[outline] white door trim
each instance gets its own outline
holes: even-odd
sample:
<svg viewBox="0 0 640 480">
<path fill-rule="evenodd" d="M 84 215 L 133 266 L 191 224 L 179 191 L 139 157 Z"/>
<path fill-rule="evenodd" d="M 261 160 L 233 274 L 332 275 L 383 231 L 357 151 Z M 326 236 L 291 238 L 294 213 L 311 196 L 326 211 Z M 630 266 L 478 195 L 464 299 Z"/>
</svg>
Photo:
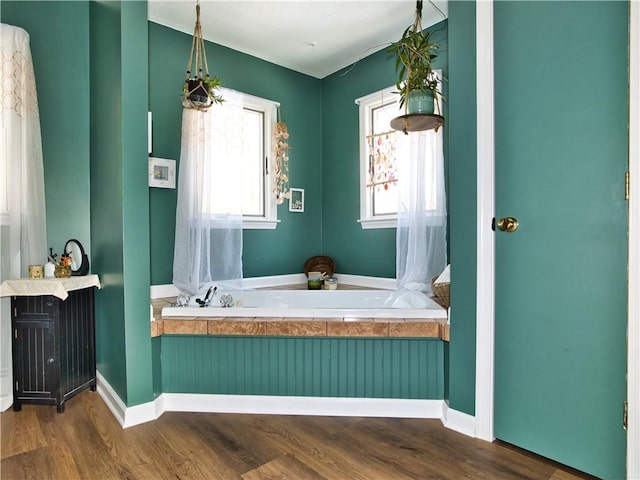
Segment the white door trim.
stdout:
<svg viewBox="0 0 640 480">
<path fill-rule="evenodd" d="M 493 415 L 494 393 L 494 277 L 495 269 L 494 250 L 495 238 L 490 225 L 495 212 L 494 189 L 495 154 L 494 149 L 494 75 L 493 22 L 493 0 L 476 2 L 476 51 L 477 135 L 477 291 L 476 309 L 477 313 L 476 328 L 476 380 L 475 397 L 476 437 L 489 441 L 494 440 Z"/>
<path fill-rule="evenodd" d="M 629 272 L 628 295 L 628 354 L 627 377 L 628 420 L 627 443 L 627 478 L 640 478 L 640 294 L 640 224 L 640 1 L 630 1 L 629 38 L 629 168 L 631 186 L 629 205 Z"/>
<path fill-rule="evenodd" d="M 478 173 L 477 182 L 478 254 L 477 265 L 476 402 L 475 407 L 476 437 L 493 441 L 494 359 L 494 282 L 495 265 L 493 232 L 489 229 L 494 210 L 494 123 L 493 0 L 476 2 L 477 108 L 477 163 Z M 629 169 L 632 188 L 629 203 L 628 360 L 628 371 L 627 396 L 629 404 L 627 440 L 627 478 L 640 478 L 640 294 L 640 200 L 640 176 L 640 0 L 630 0 L 629 69 Z"/>
</svg>

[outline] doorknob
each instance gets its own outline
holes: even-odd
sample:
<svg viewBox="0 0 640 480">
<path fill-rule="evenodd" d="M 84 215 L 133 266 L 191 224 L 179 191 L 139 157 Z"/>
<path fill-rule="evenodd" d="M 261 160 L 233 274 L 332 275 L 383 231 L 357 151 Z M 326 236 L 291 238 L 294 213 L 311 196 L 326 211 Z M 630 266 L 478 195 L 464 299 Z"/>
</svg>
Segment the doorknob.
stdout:
<svg viewBox="0 0 640 480">
<path fill-rule="evenodd" d="M 514 217 L 504 217 L 497 220 L 497 228 L 501 231 L 508 233 L 512 233 L 516 231 L 519 226 L 519 221 Z"/>
</svg>

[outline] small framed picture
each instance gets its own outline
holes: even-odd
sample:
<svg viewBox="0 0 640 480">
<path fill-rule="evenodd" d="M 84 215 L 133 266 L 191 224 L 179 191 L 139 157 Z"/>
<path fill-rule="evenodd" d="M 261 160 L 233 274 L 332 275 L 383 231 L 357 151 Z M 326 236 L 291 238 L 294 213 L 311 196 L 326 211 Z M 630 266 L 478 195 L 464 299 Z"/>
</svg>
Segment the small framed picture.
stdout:
<svg viewBox="0 0 640 480">
<path fill-rule="evenodd" d="M 294 212 L 304 212 L 304 189 L 290 188 L 289 211 Z"/>
<path fill-rule="evenodd" d="M 176 160 L 149 157 L 149 187 L 167 188 L 176 189 Z"/>
</svg>

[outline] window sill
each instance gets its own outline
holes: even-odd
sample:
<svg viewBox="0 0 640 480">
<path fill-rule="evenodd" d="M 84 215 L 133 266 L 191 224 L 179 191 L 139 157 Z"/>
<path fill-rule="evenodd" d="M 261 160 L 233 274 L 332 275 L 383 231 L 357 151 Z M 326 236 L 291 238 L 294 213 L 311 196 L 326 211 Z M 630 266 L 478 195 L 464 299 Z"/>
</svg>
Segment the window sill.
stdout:
<svg viewBox="0 0 640 480">
<path fill-rule="evenodd" d="M 248 218 L 244 217 L 243 220 L 243 230 L 256 229 L 276 229 L 277 225 L 280 221 L 279 220 L 260 218 Z"/>
<path fill-rule="evenodd" d="M 392 217 L 368 219 L 361 219 L 357 220 L 361 225 L 362 229 L 372 229 L 393 228 L 397 228 L 397 220 L 395 216 Z"/>
</svg>

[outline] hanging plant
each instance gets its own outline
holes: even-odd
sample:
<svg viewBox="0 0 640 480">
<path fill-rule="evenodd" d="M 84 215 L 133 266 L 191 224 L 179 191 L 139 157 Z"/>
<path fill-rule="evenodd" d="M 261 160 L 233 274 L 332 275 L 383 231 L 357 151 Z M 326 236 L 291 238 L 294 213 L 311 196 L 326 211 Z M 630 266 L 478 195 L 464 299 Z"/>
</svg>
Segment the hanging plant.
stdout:
<svg viewBox="0 0 640 480">
<path fill-rule="evenodd" d="M 396 85 L 400 95 L 400 107 L 407 108 L 412 92 L 420 92 L 428 94 L 433 98 L 441 93 L 438 88 L 438 80 L 433 70 L 433 62 L 437 57 L 439 45 L 431 41 L 431 32 L 423 31 L 421 22 L 422 8 L 422 1 L 417 1 L 414 23 L 407 28 L 400 39 L 389 47 L 388 51 L 396 56 L 395 68 L 398 76 Z"/>
<path fill-rule="evenodd" d="M 397 75 L 396 87 L 400 96 L 400 107 L 405 109 L 405 114 L 391 120 L 390 125 L 393 129 L 403 131 L 406 135 L 408 131 L 437 130 L 443 124 L 444 119 L 441 115 L 439 100 L 444 100 L 442 93 L 439 89 L 439 79 L 433 69 L 433 62 L 437 57 L 439 45 L 431 40 L 431 33 L 423 31 L 421 22 L 422 10 L 422 0 L 417 0 L 414 23 L 404 30 L 401 38 L 389 47 L 388 52 L 395 54 L 396 58 L 395 67 Z M 438 113 L 434 113 L 434 106 Z"/>
<path fill-rule="evenodd" d="M 216 92 L 222 84 L 220 80 L 217 76 L 210 76 L 207 61 L 205 47 L 200 20 L 200 5 L 198 0 L 196 7 L 196 21 L 186 74 L 185 80 L 183 84 L 182 95 L 182 101 L 183 107 L 201 110 L 206 110 L 215 103 L 222 103 L 223 99 L 221 95 Z M 194 66 L 197 73 L 192 75 L 192 66 Z"/>
<path fill-rule="evenodd" d="M 290 198 L 289 175 L 289 168 L 288 166 L 289 158 L 288 154 L 289 146 L 288 140 L 289 136 L 287 125 L 280 119 L 280 110 L 278 106 L 278 121 L 275 125 L 272 138 L 274 155 L 274 185 L 273 192 L 278 205 L 282 204 L 285 200 Z"/>
</svg>

